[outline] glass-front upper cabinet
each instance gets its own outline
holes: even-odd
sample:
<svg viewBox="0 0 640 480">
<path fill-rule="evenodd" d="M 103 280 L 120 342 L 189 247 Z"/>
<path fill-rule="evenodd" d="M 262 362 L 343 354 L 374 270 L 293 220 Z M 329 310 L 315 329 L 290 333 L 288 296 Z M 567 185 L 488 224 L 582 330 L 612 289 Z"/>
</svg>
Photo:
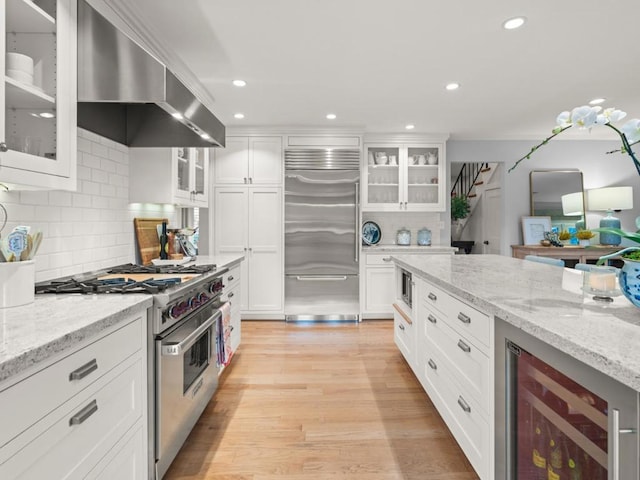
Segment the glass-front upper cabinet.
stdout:
<svg viewBox="0 0 640 480">
<path fill-rule="evenodd" d="M 365 146 L 365 163 L 363 185 L 363 210 L 368 211 L 444 211 L 446 207 L 444 191 L 446 187 L 444 149 L 441 144 L 392 145 L 388 144 L 370 144 Z"/>
<path fill-rule="evenodd" d="M 209 148 L 174 148 L 173 153 L 175 163 L 176 181 L 175 197 L 183 201 L 178 203 L 182 203 L 189 206 L 208 207 L 208 194 Z"/>
<path fill-rule="evenodd" d="M 76 189 L 76 146 L 77 142 L 76 101 L 77 69 L 76 11 L 77 5 L 75 0 L 7 0 L 2 2 L 0 9 L 4 9 L 4 32 L 2 39 L 5 54 L 1 56 L 3 66 L 4 80 L 0 97 L 4 103 L 4 115 L 0 115 L 0 182 L 16 188 L 31 187 Z"/>
</svg>

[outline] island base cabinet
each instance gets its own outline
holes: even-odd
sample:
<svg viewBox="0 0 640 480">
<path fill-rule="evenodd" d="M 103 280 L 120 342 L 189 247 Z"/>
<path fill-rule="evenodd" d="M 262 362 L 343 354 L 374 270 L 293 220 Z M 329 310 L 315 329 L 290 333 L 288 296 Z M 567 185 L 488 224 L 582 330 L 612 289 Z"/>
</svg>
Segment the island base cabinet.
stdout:
<svg viewBox="0 0 640 480">
<path fill-rule="evenodd" d="M 97 480 L 137 480 L 145 478 L 145 462 L 147 462 L 147 455 L 143 447 L 144 443 L 144 429 L 141 427 L 128 432 L 118 445 L 114 447 L 98 466 L 89 474 L 88 478 L 94 478 Z"/>
<path fill-rule="evenodd" d="M 394 341 L 406 360 L 415 372 L 414 352 L 415 348 L 415 335 L 414 326 L 410 317 L 397 302 L 393 304 L 394 312 Z"/>
<path fill-rule="evenodd" d="M 9 479 L 84 478 L 93 468 L 142 416 L 143 372 L 142 358 L 133 356 L 90 386 L 81 394 L 74 397 L 36 424 L 24 432 L 1 451 L 0 477 Z M 144 463 L 141 458 L 141 468 Z"/>
<path fill-rule="evenodd" d="M 419 379 L 423 380 L 423 385 L 428 395 L 471 464 L 481 479 L 489 480 L 490 453 L 490 430 L 488 420 L 474 397 L 468 394 L 453 380 L 454 374 L 446 366 L 446 362 L 431 349 L 427 352 L 421 352 L 422 357 L 419 362 L 423 367 L 422 375 L 418 375 Z"/>
</svg>

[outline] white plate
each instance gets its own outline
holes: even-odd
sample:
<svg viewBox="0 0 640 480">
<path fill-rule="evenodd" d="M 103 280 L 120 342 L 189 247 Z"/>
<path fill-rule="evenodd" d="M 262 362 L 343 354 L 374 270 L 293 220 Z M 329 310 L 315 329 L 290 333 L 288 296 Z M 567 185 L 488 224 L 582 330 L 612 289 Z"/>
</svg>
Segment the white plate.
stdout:
<svg viewBox="0 0 640 480">
<path fill-rule="evenodd" d="M 155 266 L 176 266 L 185 264 L 195 260 L 195 257 L 190 257 L 186 256 L 179 260 L 169 259 L 165 260 L 157 258 L 152 260 L 152 264 Z"/>
</svg>

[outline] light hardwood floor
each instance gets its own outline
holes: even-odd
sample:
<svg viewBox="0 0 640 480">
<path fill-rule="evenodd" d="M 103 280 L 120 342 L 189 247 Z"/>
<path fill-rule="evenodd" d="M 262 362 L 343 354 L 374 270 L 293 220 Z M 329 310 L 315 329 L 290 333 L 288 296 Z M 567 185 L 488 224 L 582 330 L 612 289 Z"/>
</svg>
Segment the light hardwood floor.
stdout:
<svg viewBox="0 0 640 480">
<path fill-rule="evenodd" d="M 164 479 L 251 480 L 474 480 L 478 478 L 417 380 L 393 342 L 393 323 L 389 321 L 365 321 L 359 324 L 289 324 L 282 322 L 242 321 L 242 343 L 228 370 L 223 373 L 218 390 L 175 460 Z"/>
</svg>

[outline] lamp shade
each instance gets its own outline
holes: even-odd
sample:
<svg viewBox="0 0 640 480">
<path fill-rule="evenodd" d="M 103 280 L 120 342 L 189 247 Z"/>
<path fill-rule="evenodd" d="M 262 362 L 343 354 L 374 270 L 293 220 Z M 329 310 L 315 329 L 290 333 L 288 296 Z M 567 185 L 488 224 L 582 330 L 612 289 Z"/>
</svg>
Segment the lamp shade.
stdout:
<svg viewBox="0 0 640 480">
<path fill-rule="evenodd" d="M 604 211 L 633 209 L 633 188 L 629 186 L 625 186 L 623 187 L 611 187 L 587 190 L 587 201 L 589 210 L 600 210 Z"/>
<path fill-rule="evenodd" d="M 583 202 L 583 192 L 582 191 L 563 195 L 561 197 L 563 215 L 568 216 L 579 216 L 583 215 L 584 211 Z"/>
</svg>

